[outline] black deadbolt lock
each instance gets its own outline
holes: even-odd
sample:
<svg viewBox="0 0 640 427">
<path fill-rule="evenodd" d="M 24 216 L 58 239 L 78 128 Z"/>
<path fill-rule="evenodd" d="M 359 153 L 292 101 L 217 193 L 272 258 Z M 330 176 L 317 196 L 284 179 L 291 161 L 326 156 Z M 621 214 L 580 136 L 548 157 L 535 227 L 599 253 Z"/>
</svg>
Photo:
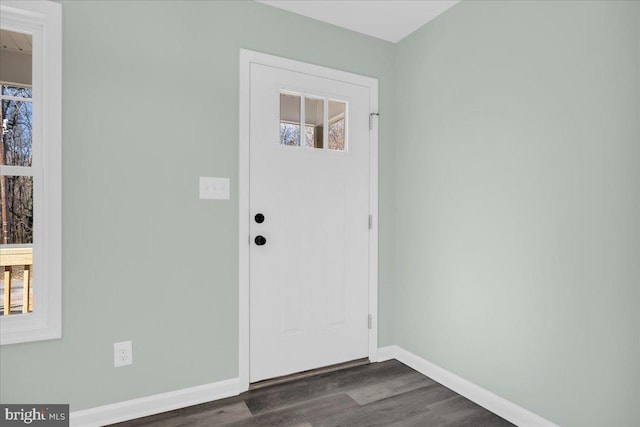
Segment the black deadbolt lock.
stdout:
<svg viewBox="0 0 640 427">
<path fill-rule="evenodd" d="M 258 235 L 254 240 L 255 244 L 259 246 L 265 245 L 266 243 L 266 238 L 260 235 Z"/>
<path fill-rule="evenodd" d="M 257 213 L 259 214 L 256 214 L 254 218 L 255 218 L 256 223 L 263 223 L 265 219 L 264 215 L 261 213 Z"/>
</svg>

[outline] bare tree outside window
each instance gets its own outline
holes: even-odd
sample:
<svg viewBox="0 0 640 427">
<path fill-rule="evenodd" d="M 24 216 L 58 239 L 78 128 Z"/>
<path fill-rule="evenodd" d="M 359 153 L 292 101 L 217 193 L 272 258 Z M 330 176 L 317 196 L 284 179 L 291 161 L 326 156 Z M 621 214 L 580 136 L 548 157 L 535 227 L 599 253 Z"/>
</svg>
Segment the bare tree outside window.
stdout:
<svg viewBox="0 0 640 427">
<path fill-rule="evenodd" d="M 300 126 L 298 125 L 284 122 L 280 122 L 280 145 L 298 146 L 300 138 Z"/>
<path fill-rule="evenodd" d="M 0 164 L 4 165 L 28 167 L 32 165 L 32 134 L 33 120 L 31 96 L 32 96 L 31 88 L 17 87 L 2 85 L 2 112 L 0 117 L 2 121 L 2 139 L 0 149 Z M 29 176 L 4 176 L 0 176 L 0 206 L 2 217 L 2 234 L 0 238 L 0 244 L 24 244 L 33 243 L 33 178 Z"/>
<path fill-rule="evenodd" d="M 0 248 L 2 252 L 2 274 L 1 285 L 3 297 L 0 306 L 0 312 L 5 315 L 31 312 L 33 305 L 33 294 L 31 290 L 31 279 L 33 275 L 32 256 L 34 203 L 33 198 L 34 176 L 9 174 L 0 175 L 0 211 L 2 222 L 0 238 Z M 33 159 L 32 154 L 33 108 L 32 97 L 32 88 L 4 84 L 0 92 L 1 104 L 0 120 L 2 124 L 2 134 L 0 142 L 0 165 L 21 168 L 31 168 Z"/>
<path fill-rule="evenodd" d="M 344 151 L 345 147 L 345 119 L 343 118 L 329 124 L 328 145 L 329 150 L 335 150 Z"/>
</svg>

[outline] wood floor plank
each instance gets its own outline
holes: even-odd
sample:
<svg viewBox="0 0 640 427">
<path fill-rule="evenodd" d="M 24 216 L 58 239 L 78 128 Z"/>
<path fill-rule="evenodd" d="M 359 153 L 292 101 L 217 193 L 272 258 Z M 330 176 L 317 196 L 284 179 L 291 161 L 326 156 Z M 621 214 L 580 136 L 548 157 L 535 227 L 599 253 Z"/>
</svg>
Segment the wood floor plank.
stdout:
<svg viewBox="0 0 640 427">
<path fill-rule="evenodd" d="M 450 422 L 455 422 L 465 418 L 473 416 L 480 412 L 485 410 L 469 400 L 461 396 L 455 396 L 455 397 L 428 406 L 429 410 L 446 420 Z"/>
<path fill-rule="evenodd" d="M 482 411 L 479 411 L 473 415 L 458 420 L 454 422 L 448 423 L 446 427 L 513 427 L 515 425 L 487 410 Z"/>
<path fill-rule="evenodd" d="M 247 404 L 243 401 L 202 412 L 195 413 L 187 416 L 185 419 L 195 426 L 221 426 L 231 424 L 235 422 L 243 422 L 252 418 L 253 416 L 246 405 Z"/>
<path fill-rule="evenodd" d="M 304 423 L 315 425 L 319 421 L 326 418 L 336 412 L 353 410 L 359 405 L 346 394 L 338 394 L 323 398 L 314 400 L 283 409 L 275 411 L 264 412 L 249 419 L 235 423 L 226 424 L 225 427 L 249 427 L 278 426 L 285 427 L 297 425 Z"/>
<path fill-rule="evenodd" d="M 287 383 L 270 385 L 243 393 L 238 396 L 193 406 L 117 424 L 118 427 L 205 427 L 216 426 L 223 427 L 362 427 L 505 427 L 513 425 L 503 419 L 397 361 L 391 361 L 370 364 L 298 379 Z"/>
<path fill-rule="evenodd" d="M 133 423 L 131 422 L 118 424 L 119 427 L 130 426 L 143 427 L 143 426 L 166 427 L 199 426 L 220 426 L 252 418 L 253 416 L 243 401 L 238 401 L 229 404 L 207 408 L 202 405 L 193 406 L 179 411 L 173 411 L 177 415 L 168 417 L 153 416 L 140 419 Z M 171 414 L 171 412 L 158 415 Z"/>
<path fill-rule="evenodd" d="M 482 424 L 489 426 L 512 426 L 512 424 L 483 408 L 471 401 L 458 395 L 449 399 L 443 401 L 428 405 L 428 410 L 446 422 L 446 427 L 461 426 L 476 427 L 473 423 Z"/>
<path fill-rule="evenodd" d="M 488 411 L 482 413 L 478 413 L 470 417 L 465 418 L 457 421 L 453 423 L 448 423 L 445 427 L 514 427 L 514 424 L 512 424 L 508 421 Z"/>
<path fill-rule="evenodd" d="M 425 411 L 418 413 L 412 415 L 402 419 L 395 421 L 391 422 L 387 427 L 449 427 L 446 421 L 426 409 Z"/>
<path fill-rule="evenodd" d="M 348 392 L 349 396 L 361 405 L 363 405 L 400 394 L 433 384 L 434 381 L 416 372 L 410 372 L 410 373 L 384 380 L 377 383 L 357 388 Z"/>
<path fill-rule="evenodd" d="M 415 372 L 410 368 L 397 361 L 389 361 L 393 363 L 379 363 L 366 365 L 335 372 L 321 374 L 315 377 L 310 377 L 301 382 L 295 381 L 287 385 L 276 385 L 273 389 L 269 387 L 251 392 L 246 401 L 249 408 L 254 415 L 262 412 L 296 405 L 307 400 L 317 399 L 322 396 L 342 393 L 400 375 Z"/>
<path fill-rule="evenodd" d="M 193 425 L 191 424 L 184 424 L 184 420 L 188 418 L 190 414 L 207 413 L 215 412 L 216 410 L 238 403 L 244 403 L 244 400 L 240 396 L 236 396 L 191 406 L 132 420 L 110 425 L 113 427 L 144 427 L 148 426 L 169 427 L 175 427 L 185 425 Z"/>
<path fill-rule="evenodd" d="M 414 414 L 402 420 L 392 423 L 389 427 L 459 427 L 514 427 L 512 424 L 461 396 L 456 395 L 452 397 L 439 402 L 427 405 L 426 409 L 420 413 Z"/>
<path fill-rule="evenodd" d="M 349 412 L 341 412 L 320 422 L 316 426 L 327 427 L 349 426 L 354 427 L 385 427 L 400 422 L 417 414 L 427 411 L 427 405 L 456 396 L 454 392 L 435 383 L 424 387 L 392 397 L 361 406 Z"/>
</svg>

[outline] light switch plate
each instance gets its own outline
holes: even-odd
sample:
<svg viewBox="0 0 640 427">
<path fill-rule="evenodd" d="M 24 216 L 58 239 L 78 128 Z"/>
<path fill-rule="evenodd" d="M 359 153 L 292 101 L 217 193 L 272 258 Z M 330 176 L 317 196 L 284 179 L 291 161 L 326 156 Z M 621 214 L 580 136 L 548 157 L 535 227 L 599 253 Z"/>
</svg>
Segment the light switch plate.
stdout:
<svg viewBox="0 0 640 427">
<path fill-rule="evenodd" d="M 229 178 L 207 177 L 200 177 L 199 188 L 199 195 L 200 199 L 211 199 L 230 200 L 230 182 Z"/>
</svg>

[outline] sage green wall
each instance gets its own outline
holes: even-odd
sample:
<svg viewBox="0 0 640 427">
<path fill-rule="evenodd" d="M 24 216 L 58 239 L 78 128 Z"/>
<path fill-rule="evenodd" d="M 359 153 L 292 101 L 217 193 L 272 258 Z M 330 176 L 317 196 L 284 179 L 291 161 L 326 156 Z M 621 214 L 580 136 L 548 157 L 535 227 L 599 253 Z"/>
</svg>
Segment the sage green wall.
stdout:
<svg viewBox="0 0 640 427">
<path fill-rule="evenodd" d="M 1 402 L 67 402 L 76 410 L 237 377 L 238 235 L 238 100 L 239 48 L 246 48 L 375 77 L 380 79 L 380 111 L 383 118 L 393 112 L 394 45 L 252 2 L 189 1 L 125 2 L 64 1 L 63 177 L 63 339 L 1 347 Z M 393 201 L 394 158 L 391 120 L 381 120 L 380 155 L 380 345 L 393 344 Z M 224 176 L 232 178 L 231 202 L 198 200 L 198 176 Z M 133 339 L 134 366 L 118 369 L 112 367 L 112 342 Z"/>
<path fill-rule="evenodd" d="M 639 5 L 636 1 L 468 2 L 459 4 L 397 45 L 397 144 L 396 344 L 562 426 L 640 426 L 640 316 L 640 261 Z"/>
<path fill-rule="evenodd" d="M 640 425 L 640 268 L 639 4 L 635 2 L 462 2 L 396 46 L 252 2 L 64 2 L 64 142 L 63 211 L 64 338 L 54 341 L 4 346 L 0 349 L 0 399 L 4 402 L 68 402 L 77 410 L 231 378 L 237 376 L 237 197 L 238 49 L 242 47 L 377 77 L 381 88 L 380 189 L 380 346 L 395 343 L 562 426 Z M 232 200 L 227 202 L 197 200 L 197 178 L 210 175 L 232 177 Z M 112 369 L 112 342 L 130 339 L 134 342 L 134 366 Z M 176 308 L 176 288 L 183 301 Z"/>
</svg>

